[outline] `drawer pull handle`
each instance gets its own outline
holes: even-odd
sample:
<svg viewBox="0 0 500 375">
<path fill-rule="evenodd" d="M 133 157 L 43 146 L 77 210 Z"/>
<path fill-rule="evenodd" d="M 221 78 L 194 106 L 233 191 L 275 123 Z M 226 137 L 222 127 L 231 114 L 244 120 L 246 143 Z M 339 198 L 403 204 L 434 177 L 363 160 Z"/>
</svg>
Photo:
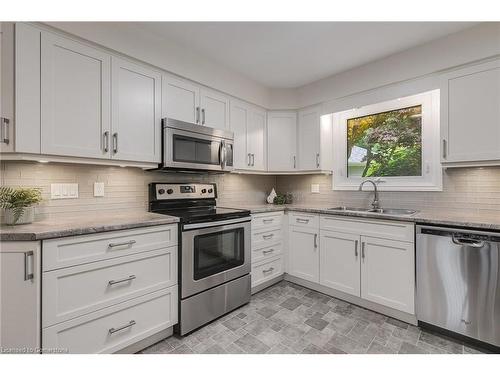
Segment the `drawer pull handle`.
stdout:
<svg viewBox="0 0 500 375">
<path fill-rule="evenodd" d="M 270 239 L 275 235 L 273 234 L 267 234 L 269 235 L 264 235 L 262 236 L 264 240 Z"/>
<path fill-rule="evenodd" d="M 274 267 L 270 267 L 269 269 L 261 271 L 264 273 L 268 273 L 273 271 L 274 269 Z"/>
<path fill-rule="evenodd" d="M 266 254 L 274 252 L 274 248 L 272 248 L 268 250 L 265 250 L 264 249 L 263 254 Z"/>
<path fill-rule="evenodd" d="M 135 320 L 131 320 L 130 322 L 120 327 L 116 328 L 111 328 L 108 330 L 109 334 L 113 334 L 120 331 L 128 328 L 136 324 Z"/>
<path fill-rule="evenodd" d="M 113 247 L 126 246 L 130 246 L 136 243 L 136 240 L 131 240 L 129 241 L 117 243 L 109 243 L 108 247 L 113 248 Z"/>
<path fill-rule="evenodd" d="M 269 223 L 274 221 L 274 219 L 272 218 L 270 219 L 263 219 L 263 223 Z"/>
<path fill-rule="evenodd" d="M 306 225 L 309 221 L 309 219 L 306 219 L 298 218 L 297 217 L 296 222 L 301 223 L 306 223 Z"/>
<path fill-rule="evenodd" d="M 131 276 L 122 279 L 116 280 L 110 280 L 108 283 L 109 286 L 113 285 L 126 282 L 131 281 L 137 278 L 136 277 L 135 275 L 129 275 Z"/>
</svg>

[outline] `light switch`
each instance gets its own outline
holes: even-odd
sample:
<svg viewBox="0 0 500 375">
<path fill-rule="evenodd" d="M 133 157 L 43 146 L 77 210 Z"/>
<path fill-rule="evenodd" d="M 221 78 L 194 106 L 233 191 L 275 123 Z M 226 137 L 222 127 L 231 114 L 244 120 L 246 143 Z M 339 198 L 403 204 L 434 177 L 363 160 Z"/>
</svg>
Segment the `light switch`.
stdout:
<svg viewBox="0 0 500 375">
<path fill-rule="evenodd" d="M 94 185 L 94 197 L 103 197 L 104 195 L 104 183 L 102 182 L 95 182 Z"/>
<path fill-rule="evenodd" d="M 320 185 L 318 184 L 311 184 L 311 193 L 320 193 Z"/>
<path fill-rule="evenodd" d="M 51 199 L 71 199 L 78 198 L 78 183 L 57 183 L 55 184 L 51 184 Z"/>
</svg>

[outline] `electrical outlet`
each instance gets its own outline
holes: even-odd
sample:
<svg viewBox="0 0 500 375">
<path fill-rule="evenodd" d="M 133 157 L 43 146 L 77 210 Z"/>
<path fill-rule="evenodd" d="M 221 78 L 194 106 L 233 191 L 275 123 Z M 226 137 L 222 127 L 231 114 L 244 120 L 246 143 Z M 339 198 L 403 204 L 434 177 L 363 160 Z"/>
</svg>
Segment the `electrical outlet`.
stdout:
<svg viewBox="0 0 500 375">
<path fill-rule="evenodd" d="M 71 199 L 78 198 L 78 183 L 57 183 L 55 184 L 51 184 L 51 199 Z"/>
<path fill-rule="evenodd" d="M 103 182 L 95 182 L 94 185 L 93 193 L 94 197 L 103 197 L 104 195 L 104 190 L 105 186 Z"/>
<path fill-rule="evenodd" d="M 318 184 L 311 184 L 311 193 L 320 193 L 320 185 Z"/>
</svg>

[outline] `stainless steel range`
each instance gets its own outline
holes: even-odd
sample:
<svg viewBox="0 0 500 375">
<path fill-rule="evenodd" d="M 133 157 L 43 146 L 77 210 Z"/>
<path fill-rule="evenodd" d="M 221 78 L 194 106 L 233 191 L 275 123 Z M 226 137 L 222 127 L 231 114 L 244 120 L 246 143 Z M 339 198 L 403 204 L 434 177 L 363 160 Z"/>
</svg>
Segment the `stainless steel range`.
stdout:
<svg viewBox="0 0 500 375">
<path fill-rule="evenodd" d="M 217 191 L 215 184 L 177 184 L 151 183 L 149 191 L 149 211 L 173 216 L 180 217 L 180 236 L 179 277 L 180 293 L 178 334 L 184 335 L 250 301 L 250 250 L 250 212 L 245 210 L 218 208 L 216 204 Z"/>
</svg>

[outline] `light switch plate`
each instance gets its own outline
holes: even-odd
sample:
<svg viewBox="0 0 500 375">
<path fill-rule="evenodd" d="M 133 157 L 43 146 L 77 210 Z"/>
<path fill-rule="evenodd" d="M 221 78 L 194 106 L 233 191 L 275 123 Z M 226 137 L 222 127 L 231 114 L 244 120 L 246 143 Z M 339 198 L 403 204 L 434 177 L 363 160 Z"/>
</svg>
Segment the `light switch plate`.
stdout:
<svg viewBox="0 0 500 375">
<path fill-rule="evenodd" d="M 94 197 L 102 197 L 104 196 L 105 186 L 103 182 L 95 182 L 94 185 L 93 193 Z"/>
<path fill-rule="evenodd" d="M 56 183 L 51 185 L 51 199 L 71 199 L 78 198 L 78 183 Z"/>
<path fill-rule="evenodd" d="M 311 193 L 320 193 L 320 185 L 318 184 L 311 184 Z"/>
</svg>

